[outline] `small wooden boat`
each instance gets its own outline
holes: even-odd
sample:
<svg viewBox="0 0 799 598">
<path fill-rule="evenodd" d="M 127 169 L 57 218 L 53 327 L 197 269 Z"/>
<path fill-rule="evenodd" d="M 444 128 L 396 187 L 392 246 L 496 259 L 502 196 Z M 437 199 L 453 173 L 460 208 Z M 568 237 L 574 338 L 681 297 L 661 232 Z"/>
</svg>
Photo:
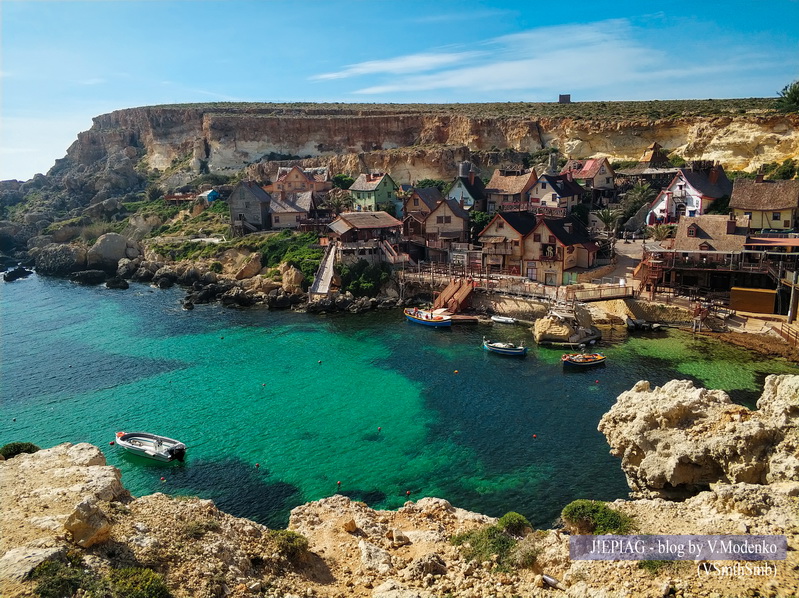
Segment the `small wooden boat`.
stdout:
<svg viewBox="0 0 799 598">
<path fill-rule="evenodd" d="M 504 342 L 493 342 L 483 337 L 483 348 L 488 351 L 502 355 L 515 356 L 524 357 L 527 353 L 528 349 L 522 345 L 516 345 L 512 343 Z"/>
<path fill-rule="evenodd" d="M 490 317 L 493 322 L 507 324 L 516 324 L 517 320 L 514 318 L 506 316 L 494 315 Z"/>
<path fill-rule="evenodd" d="M 600 353 L 566 353 L 568 354 L 563 354 L 561 359 L 564 365 L 585 367 L 599 365 L 604 363 L 606 359 L 606 356 Z"/>
<path fill-rule="evenodd" d="M 432 327 L 450 327 L 452 324 L 451 316 L 438 313 L 427 310 L 424 310 L 405 308 L 404 313 L 408 321 Z"/>
<path fill-rule="evenodd" d="M 160 461 L 169 462 L 174 460 L 183 461 L 185 456 L 186 445 L 174 439 L 144 432 L 116 432 L 116 444 L 133 454 Z"/>
</svg>

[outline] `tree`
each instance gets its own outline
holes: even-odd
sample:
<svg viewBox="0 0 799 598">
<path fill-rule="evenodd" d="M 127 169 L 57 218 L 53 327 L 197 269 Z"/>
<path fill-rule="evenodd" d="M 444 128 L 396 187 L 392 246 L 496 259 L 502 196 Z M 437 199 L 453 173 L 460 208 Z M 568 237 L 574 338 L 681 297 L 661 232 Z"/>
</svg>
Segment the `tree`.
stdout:
<svg viewBox="0 0 799 598">
<path fill-rule="evenodd" d="M 160 198 L 163 194 L 162 190 L 159 186 L 155 185 L 149 185 L 146 190 L 146 196 L 148 201 L 154 201 Z"/>
<path fill-rule="evenodd" d="M 799 79 L 787 85 L 779 92 L 779 96 L 775 102 L 775 106 L 778 111 L 787 113 L 794 112 L 799 112 Z"/>
<path fill-rule="evenodd" d="M 637 184 L 627 192 L 622 203 L 622 212 L 621 216 L 626 220 L 634 216 L 643 205 L 652 202 L 657 195 L 657 191 L 647 184 L 641 183 Z"/>
<path fill-rule="evenodd" d="M 477 211 L 472 211 L 470 214 L 470 221 L 469 225 L 472 239 L 476 241 L 478 234 L 487 226 L 491 219 L 491 215 L 485 212 Z"/>
<path fill-rule="evenodd" d="M 342 189 L 347 190 L 354 183 L 355 179 L 345 174 L 337 174 L 332 177 L 332 181 L 334 188 Z"/>
<path fill-rule="evenodd" d="M 439 191 L 443 193 L 448 184 L 446 181 L 435 179 L 421 179 L 415 186 L 415 188 L 419 188 L 438 187 Z"/>
<path fill-rule="evenodd" d="M 647 237 L 651 238 L 656 241 L 662 241 L 672 236 L 672 234 L 676 229 L 676 225 L 666 224 L 655 224 L 655 225 L 647 227 L 646 231 Z"/>
<path fill-rule="evenodd" d="M 612 235 L 616 228 L 616 225 L 622 214 L 617 210 L 606 208 L 595 212 L 596 217 L 603 223 L 605 231 Z"/>
<path fill-rule="evenodd" d="M 342 188 L 333 188 L 328 193 L 327 199 L 323 202 L 323 207 L 331 210 L 337 215 L 344 211 L 349 210 L 352 206 L 352 197 L 349 191 Z"/>
</svg>

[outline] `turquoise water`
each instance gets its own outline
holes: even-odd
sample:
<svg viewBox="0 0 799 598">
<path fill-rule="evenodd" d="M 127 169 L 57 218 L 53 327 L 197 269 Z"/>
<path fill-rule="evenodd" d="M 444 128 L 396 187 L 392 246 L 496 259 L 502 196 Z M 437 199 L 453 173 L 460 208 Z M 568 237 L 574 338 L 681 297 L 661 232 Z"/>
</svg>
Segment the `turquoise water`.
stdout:
<svg viewBox="0 0 799 598">
<path fill-rule="evenodd" d="M 537 525 L 549 525 L 568 501 L 586 497 L 608 500 L 626 496 L 627 488 L 618 463 L 595 426 L 619 394 L 643 378 L 659 385 L 673 378 L 689 378 L 705 386 L 727 390 L 737 401 L 752 404 L 767 373 L 799 373 L 798 366 L 679 332 L 629 338 L 619 329 L 602 342 L 610 363 L 602 369 L 564 372 L 558 350 L 534 347 L 524 361 L 482 352 L 481 338 L 531 341 L 522 327 L 477 325 L 438 331 L 406 322 L 398 310 L 352 315 L 320 316 L 256 309 L 237 311 L 213 305 L 181 310 L 181 289 L 157 290 L 140 284 L 120 292 L 35 277 L 0 285 L 2 360 L 0 367 L 0 444 L 27 440 L 46 448 L 62 442 L 90 442 L 102 448 L 111 464 L 123 470 L 123 483 L 136 496 L 158 491 L 212 498 L 223 510 L 273 526 L 285 526 L 291 507 L 339 492 L 381 508 L 397 508 L 409 497 L 441 496 L 458 506 L 497 516 L 516 509 Z M 180 439 L 189 446 L 186 463 L 158 464 L 128 454 L 109 444 L 117 430 L 145 430 Z"/>
</svg>

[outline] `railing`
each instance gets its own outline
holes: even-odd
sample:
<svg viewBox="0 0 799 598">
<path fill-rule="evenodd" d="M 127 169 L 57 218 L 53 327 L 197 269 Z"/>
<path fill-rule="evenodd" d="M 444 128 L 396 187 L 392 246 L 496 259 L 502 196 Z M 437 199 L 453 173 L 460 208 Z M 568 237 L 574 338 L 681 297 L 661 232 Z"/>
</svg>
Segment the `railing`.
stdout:
<svg viewBox="0 0 799 598">
<path fill-rule="evenodd" d="M 788 344 L 794 347 L 799 346 L 799 333 L 796 329 L 789 325 L 783 323 L 777 328 L 776 326 L 772 326 L 772 329 L 784 339 L 788 342 Z"/>
<path fill-rule="evenodd" d="M 580 289 L 574 290 L 571 294 L 576 300 L 586 302 L 630 297 L 634 297 L 635 292 L 632 286 L 608 286 L 589 289 Z"/>
<path fill-rule="evenodd" d="M 511 255 L 514 250 L 510 247 L 499 247 L 494 244 L 484 245 L 482 250 L 484 254 L 493 255 Z"/>
</svg>

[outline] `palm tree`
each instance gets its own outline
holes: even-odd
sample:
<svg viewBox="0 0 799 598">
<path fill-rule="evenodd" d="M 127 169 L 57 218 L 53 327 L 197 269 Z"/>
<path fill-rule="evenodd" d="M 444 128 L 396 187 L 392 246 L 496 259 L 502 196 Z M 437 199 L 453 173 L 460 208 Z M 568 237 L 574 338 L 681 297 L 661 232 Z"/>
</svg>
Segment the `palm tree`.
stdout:
<svg viewBox="0 0 799 598">
<path fill-rule="evenodd" d="M 645 204 L 650 203 L 657 197 L 657 191 L 647 184 L 642 183 L 638 183 L 627 192 L 622 203 L 623 215 L 625 218 L 629 218 L 636 214 L 641 207 Z"/>
<path fill-rule="evenodd" d="M 647 236 L 658 242 L 662 241 L 672 236 L 672 234 L 676 229 L 675 225 L 667 224 L 655 224 L 655 225 L 647 227 L 646 232 L 647 232 Z"/>
<path fill-rule="evenodd" d="M 328 193 L 327 199 L 324 201 L 323 206 L 333 211 L 335 215 L 337 215 L 344 211 L 351 209 L 352 205 L 352 197 L 349 191 L 339 188 L 333 188 Z"/>
<path fill-rule="evenodd" d="M 594 212 L 595 216 L 603 223 L 605 231 L 612 235 L 613 231 L 615 231 L 616 225 L 621 215 L 620 211 L 613 209 L 605 208 Z"/>
</svg>

